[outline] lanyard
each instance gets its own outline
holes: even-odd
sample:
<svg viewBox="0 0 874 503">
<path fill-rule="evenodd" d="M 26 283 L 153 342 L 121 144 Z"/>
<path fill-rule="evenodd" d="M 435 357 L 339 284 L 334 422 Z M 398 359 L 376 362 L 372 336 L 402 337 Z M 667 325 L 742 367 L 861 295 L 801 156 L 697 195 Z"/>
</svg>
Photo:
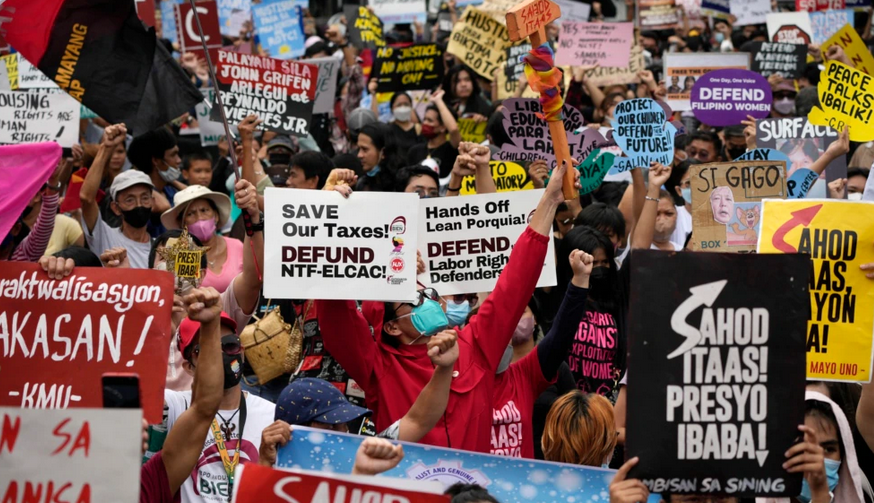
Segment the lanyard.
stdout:
<svg viewBox="0 0 874 503">
<path fill-rule="evenodd" d="M 239 437 L 237 447 L 233 459 L 229 456 L 226 444 L 226 440 L 230 440 L 222 432 L 217 420 L 214 417 L 211 427 L 212 434 L 215 440 L 217 449 L 221 457 L 224 468 L 228 477 L 228 495 L 232 494 L 232 489 L 234 481 L 234 471 L 239 462 L 247 411 L 245 397 L 241 392 L 239 428 Z"/>
</svg>

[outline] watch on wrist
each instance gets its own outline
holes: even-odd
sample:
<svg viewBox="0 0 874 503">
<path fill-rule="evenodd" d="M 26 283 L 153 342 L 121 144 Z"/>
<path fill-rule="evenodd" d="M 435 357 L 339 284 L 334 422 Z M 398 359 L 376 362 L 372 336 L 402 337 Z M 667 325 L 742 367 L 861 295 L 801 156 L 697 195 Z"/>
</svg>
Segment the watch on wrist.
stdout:
<svg viewBox="0 0 874 503">
<path fill-rule="evenodd" d="M 62 189 L 62 185 L 60 181 L 55 185 L 49 185 L 47 182 L 45 185 L 46 188 L 54 191 L 58 192 Z"/>
<path fill-rule="evenodd" d="M 253 231 L 258 232 L 263 232 L 264 228 L 264 213 L 260 211 L 259 222 L 257 223 L 252 223 L 251 227 Z"/>
</svg>

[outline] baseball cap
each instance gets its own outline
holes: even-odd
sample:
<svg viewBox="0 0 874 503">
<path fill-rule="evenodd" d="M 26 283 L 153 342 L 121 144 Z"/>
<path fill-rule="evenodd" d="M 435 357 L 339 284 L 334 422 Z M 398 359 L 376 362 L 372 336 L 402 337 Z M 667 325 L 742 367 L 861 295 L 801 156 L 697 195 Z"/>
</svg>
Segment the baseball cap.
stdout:
<svg viewBox="0 0 874 503">
<path fill-rule="evenodd" d="M 363 416 L 369 416 L 373 413 L 365 408 L 359 407 L 347 401 L 343 394 L 333 385 L 324 380 L 312 378 L 301 378 L 293 381 L 282 391 L 276 403 L 274 420 L 281 420 L 291 425 L 304 425 L 313 421 L 331 425 L 347 423 Z"/>
<path fill-rule="evenodd" d="M 372 110 L 364 108 L 357 108 L 350 113 L 349 117 L 347 117 L 346 122 L 348 128 L 352 133 L 357 134 L 365 125 L 378 122 L 377 117 Z"/>
<path fill-rule="evenodd" d="M 142 172 L 134 169 L 129 170 L 125 171 L 116 176 L 111 185 L 109 191 L 111 199 L 116 201 L 118 193 L 133 186 L 140 184 L 145 184 L 152 188 L 155 188 L 149 176 Z"/>
<path fill-rule="evenodd" d="M 200 329 L 201 324 L 186 317 L 179 325 L 177 333 L 177 349 L 184 355 L 186 350 L 192 343 L 195 336 Z M 237 325 L 235 320 L 229 316 L 226 312 L 222 311 L 220 320 L 221 324 L 231 329 L 236 332 Z"/>
<path fill-rule="evenodd" d="M 267 143 L 267 151 L 275 147 L 283 147 L 288 149 L 293 152 L 296 150 L 294 145 L 292 141 L 288 136 L 284 135 L 277 135 Z"/>
</svg>

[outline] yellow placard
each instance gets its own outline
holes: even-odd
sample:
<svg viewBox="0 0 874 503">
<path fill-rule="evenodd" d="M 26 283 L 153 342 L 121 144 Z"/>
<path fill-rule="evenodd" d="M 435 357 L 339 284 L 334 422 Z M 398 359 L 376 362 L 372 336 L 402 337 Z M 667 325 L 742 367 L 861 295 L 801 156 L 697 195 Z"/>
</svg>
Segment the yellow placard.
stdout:
<svg viewBox="0 0 874 503">
<path fill-rule="evenodd" d="M 200 279 L 202 251 L 198 250 L 193 250 L 191 251 L 178 251 L 176 256 L 175 267 L 175 275 L 177 278 Z"/>
<path fill-rule="evenodd" d="M 874 282 L 866 277 L 859 265 L 874 262 L 874 203 L 818 200 L 765 200 L 763 204 L 762 225 L 758 253 L 809 253 L 812 261 L 810 284 L 811 310 L 807 339 L 807 378 L 813 380 L 868 382 L 871 378 L 872 356 L 872 335 L 874 331 Z"/>
<path fill-rule="evenodd" d="M 12 90 L 16 90 L 19 88 L 18 67 L 18 54 L 16 53 L 11 54 L 0 57 L 4 64 L 5 64 L 8 76 L 10 88 Z"/>
<path fill-rule="evenodd" d="M 447 51 L 455 56 L 479 75 L 489 80 L 494 78 L 493 72 L 497 68 L 502 66 L 506 59 L 506 49 L 511 45 L 506 26 L 501 24 L 485 13 L 469 5 L 465 10 L 464 16 L 455 25 L 451 33 Z"/>
<path fill-rule="evenodd" d="M 836 44 L 843 48 L 845 53 L 855 68 L 871 76 L 874 71 L 874 57 L 853 27 L 849 24 L 846 24 L 824 43 L 820 47 L 825 61 L 825 55 L 829 47 Z"/>
<path fill-rule="evenodd" d="M 874 84 L 874 77 L 836 61 L 832 60 L 826 63 L 818 84 L 819 106 L 813 107 L 808 117 L 811 124 L 822 126 L 827 126 L 839 132 L 843 131 L 845 126 L 849 126 L 849 140 L 857 142 L 866 142 L 874 140 Z"/>
<path fill-rule="evenodd" d="M 497 192 L 506 192 L 522 190 L 530 190 L 534 188 L 533 183 L 528 174 L 526 169 L 521 165 L 513 162 L 501 161 L 490 161 L 490 169 L 497 188 Z M 463 178 L 460 196 L 476 194 L 475 181 L 475 177 L 470 176 Z"/>
<path fill-rule="evenodd" d="M 463 141 L 481 143 L 486 139 L 486 128 L 488 123 L 485 121 L 477 122 L 472 119 L 462 118 L 457 120 L 457 124 Z"/>
</svg>

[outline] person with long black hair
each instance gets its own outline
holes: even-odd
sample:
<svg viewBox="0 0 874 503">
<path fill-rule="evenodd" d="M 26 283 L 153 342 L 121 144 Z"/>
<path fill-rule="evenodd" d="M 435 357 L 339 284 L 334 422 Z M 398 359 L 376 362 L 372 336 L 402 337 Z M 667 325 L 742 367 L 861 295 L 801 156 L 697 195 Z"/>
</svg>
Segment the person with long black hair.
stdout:
<svg viewBox="0 0 874 503">
<path fill-rule="evenodd" d="M 395 179 L 397 172 L 404 164 L 403 158 L 399 155 L 396 141 L 388 126 L 380 123 L 372 123 L 364 126 L 361 130 L 358 137 L 358 158 L 362 165 L 365 176 L 361 177 L 358 183 L 357 190 L 390 192 L 394 191 Z"/>
<path fill-rule="evenodd" d="M 459 118 L 470 118 L 478 122 L 487 122 L 491 106 L 482 95 L 475 73 L 468 67 L 464 65 L 456 65 L 449 70 L 443 81 L 443 89 L 446 93 L 448 103 Z"/>
</svg>

